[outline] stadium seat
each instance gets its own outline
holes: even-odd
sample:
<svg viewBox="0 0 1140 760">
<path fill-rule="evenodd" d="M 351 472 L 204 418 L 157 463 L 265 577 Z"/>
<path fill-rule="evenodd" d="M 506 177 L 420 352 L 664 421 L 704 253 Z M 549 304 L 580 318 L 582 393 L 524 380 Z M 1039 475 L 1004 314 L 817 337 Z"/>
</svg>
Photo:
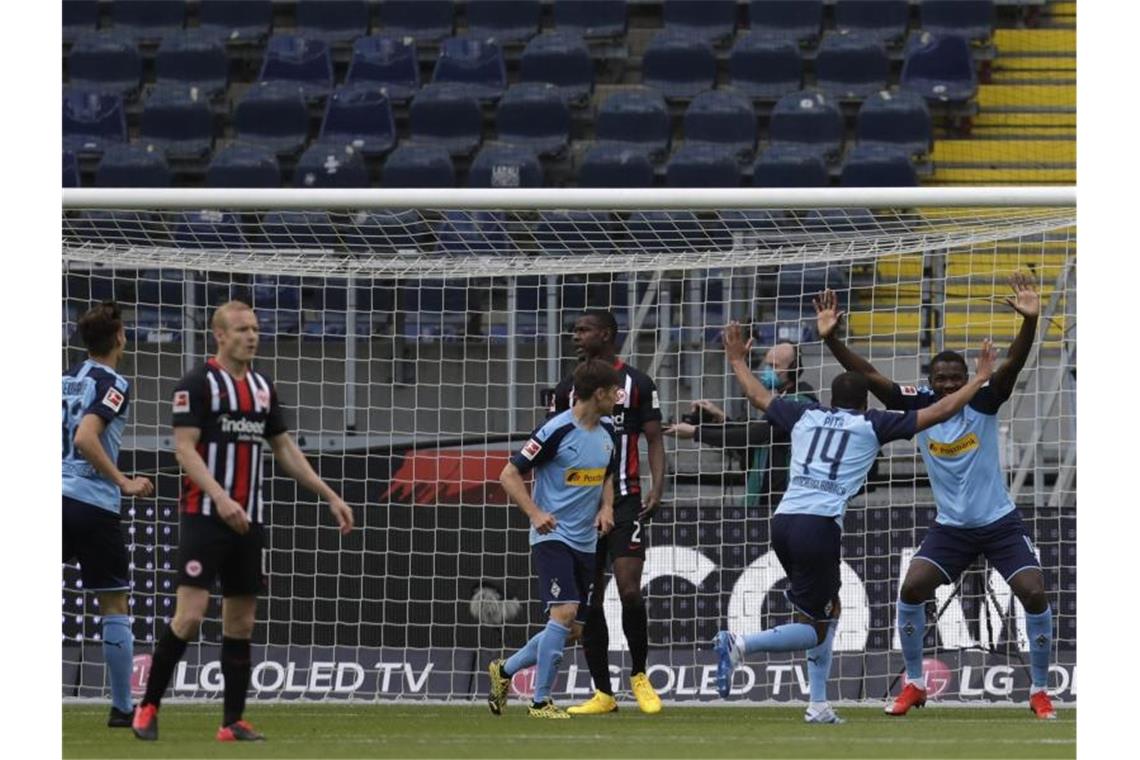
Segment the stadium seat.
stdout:
<svg viewBox="0 0 1140 760">
<path fill-rule="evenodd" d="M 829 185 L 829 174 L 823 159 L 815 153 L 777 146 L 769 148 L 763 152 L 754 165 L 753 176 L 753 186 L 774 188 L 781 187 L 823 187 Z"/>
<path fill-rule="evenodd" d="M 919 8 L 921 30 L 935 34 L 959 36 L 971 41 L 984 41 L 992 38 L 995 16 L 995 0 L 921 0 Z"/>
<path fill-rule="evenodd" d="M 270 34 L 273 21 L 273 0 L 199 0 L 199 22 L 201 31 L 214 35 L 224 41 L 238 43 L 255 43 L 265 40 Z"/>
<path fill-rule="evenodd" d="M 128 135 L 125 111 L 121 97 L 117 95 L 65 87 L 62 100 L 62 131 L 64 148 L 77 154 L 100 155 L 108 144 L 125 143 Z"/>
<path fill-rule="evenodd" d="M 180 247 L 202 249 L 222 249 L 229 250 L 246 248 L 248 245 L 242 232 L 240 219 L 237 214 L 213 210 L 177 213 L 171 225 L 171 242 Z"/>
<path fill-rule="evenodd" d="M 389 154 L 382 170 L 382 187 L 423 188 L 440 188 L 455 187 L 455 173 L 453 163 L 446 149 L 438 145 L 419 145 L 408 143 L 400 145 Z"/>
<path fill-rule="evenodd" d="M 710 45 L 701 39 L 682 33 L 665 30 L 654 37 L 645 50 L 642 63 L 643 84 L 660 90 L 667 99 L 688 99 L 705 90 L 713 88 L 716 77 L 716 57 Z"/>
<path fill-rule="evenodd" d="M 357 253 L 401 253 L 418 254 L 430 248 L 430 229 L 417 209 L 392 210 L 386 209 L 381 211 L 366 211 L 353 214 L 342 227 L 342 234 L 350 251 Z"/>
<path fill-rule="evenodd" d="M 472 37 L 482 39 L 493 39 L 502 44 L 524 43 L 538 32 L 542 3 L 538 0 L 468 0 L 467 5 L 468 34 Z"/>
<path fill-rule="evenodd" d="M 836 158 L 840 150 L 844 134 L 844 121 L 838 106 L 820 93 L 807 90 L 783 96 L 774 106 L 770 117 L 769 134 L 771 146 L 787 146 L 814 153 L 826 161 Z"/>
<path fill-rule="evenodd" d="M 506 142 L 525 146 L 542 156 L 557 156 L 565 151 L 569 143 L 571 124 L 570 112 L 557 87 L 551 84 L 531 82 L 514 85 L 506 93 L 499 104 L 496 114 L 496 123 L 499 139 Z"/>
<path fill-rule="evenodd" d="M 781 35 L 802 42 L 811 42 L 818 38 L 823 20 L 823 0 L 751 0 L 749 4 L 750 25 L 752 30 Z"/>
<path fill-rule="evenodd" d="M 309 124 L 309 113 L 300 89 L 295 83 L 281 82 L 258 82 L 249 88 L 236 106 L 233 116 L 233 125 L 239 140 L 265 147 L 279 155 L 290 155 L 298 153 L 307 140 Z"/>
<path fill-rule="evenodd" d="M 213 142 L 213 115 L 207 100 L 188 88 L 176 86 L 153 89 L 144 104 L 140 122 L 140 135 L 142 143 L 159 146 L 170 159 L 196 159 L 204 157 L 210 152 Z"/>
<path fill-rule="evenodd" d="M 380 86 L 369 83 L 357 83 L 344 86 L 334 91 L 328 101 L 320 132 L 320 139 L 325 142 L 338 142 L 351 145 L 367 157 L 381 155 L 392 149 L 396 141 L 396 129 L 391 103 Z"/>
<path fill-rule="evenodd" d="M 425 86 L 412 100 L 409 115 L 411 137 L 416 141 L 444 146 L 452 155 L 466 155 L 472 153 L 482 140 L 482 111 L 476 98 L 468 93 L 465 86 L 447 83 L 434 83 Z"/>
<path fill-rule="evenodd" d="M 171 34 L 164 37 L 158 48 L 155 63 L 158 86 L 175 85 L 198 88 L 207 97 L 213 98 L 224 93 L 228 82 L 229 63 L 223 43 L 215 36 L 196 29 L 190 29 L 177 34 Z"/>
<path fill-rule="evenodd" d="M 928 100 L 933 101 L 959 103 L 972 99 L 977 93 L 978 82 L 969 45 L 965 38 L 954 36 L 940 36 L 924 32 L 913 37 L 907 42 L 900 82 L 901 88 L 918 93 Z"/>
<path fill-rule="evenodd" d="M 666 167 L 666 184 L 670 187 L 739 187 L 741 175 L 737 156 L 732 149 L 717 145 L 699 144 L 692 144 L 685 142 L 671 157 Z"/>
<path fill-rule="evenodd" d="M 732 240 L 723 224 L 716 220 L 703 221 L 693 211 L 636 211 L 631 213 L 627 222 L 631 248 L 646 253 L 656 253 L 692 250 L 706 250 L 712 247 L 731 246 Z"/>
<path fill-rule="evenodd" d="M 375 35 L 356 39 L 347 75 L 347 83 L 367 83 L 380 86 L 392 102 L 407 102 L 420 88 L 420 77 L 416 46 L 413 40 L 384 35 Z"/>
<path fill-rule="evenodd" d="M 142 76 L 142 62 L 135 42 L 131 37 L 115 32 L 89 32 L 79 36 L 68 54 L 69 84 L 78 88 L 116 94 L 131 97 L 138 91 Z"/>
<path fill-rule="evenodd" d="M 471 164 L 468 177 L 468 186 L 490 188 L 528 187 L 534 188 L 543 186 L 543 168 L 535 152 L 526 146 L 501 143 L 488 143 L 481 148 Z"/>
<path fill-rule="evenodd" d="M 621 144 L 602 144 L 595 145 L 588 150 L 583 157 L 578 170 L 578 185 L 582 187 L 603 188 L 652 187 L 654 178 L 654 169 L 645 153 Z"/>
<path fill-rule="evenodd" d="M 97 0 L 63 0 L 62 9 L 63 39 L 65 43 L 71 43 L 80 35 L 86 32 L 96 30 L 98 23 L 98 7 Z"/>
<path fill-rule="evenodd" d="M 187 0 L 114 0 L 111 4 L 111 21 L 114 29 L 131 35 L 139 42 L 150 43 L 159 41 L 165 34 L 182 28 L 185 23 Z"/>
<path fill-rule="evenodd" d="M 899 150 L 878 148 L 872 146 L 856 145 L 846 158 L 841 171 L 840 185 L 851 187 L 909 187 L 918 185 L 917 175 L 907 153 Z"/>
<path fill-rule="evenodd" d="M 854 31 L 888 45 L 895 45 L 905 37 L 909 19 L 910 7 L 909 0 L 836 0 L 834 9 L 836 29 Z"/>
<path fill-rule="evenodd" d="M 751 98 L 759 100 L 775 100 L 787 93 L 800 90 L 803 78 L 803 61 L 799 46 L 794 39 L 755 32 L 751 32 L 738 40 L 729 54 L 729 76 L 732 87 Z"/>
<path fill-rule="evenodd" d="M 69 231 L 80 240 L 113 245 L 153 243 L 155 239 L 155 233 L 162 228 L 158 216 L 151 212 L 108 210 L 89 210 L 77 212 L 69 221 Z M 110 298 L 116 296 L 110 287 L 107 292 L 97 296 L 103 298 Z M 105 282 L 104 278 L 98 278 L 101 282 L 92 283 L 93 290 L 98 289 Z"/>
<path fill-rule="evenodd" d="M 95 183 L 97 187 L 121 187 L 152 188 L 169 187 L 171 183 L 171 174 L 162 150 L 153 146 L 145 146 L 137 144 L 108 145 L 96 170 Z"/>
<path fill-rule="evenodd" d="M 802 227 L 808 232 L 808 236 L 830 241 L 837 234 L 852 236 L 863 235 L 870 231 L 881 230 L 881 225 L 877 222 L 869 209 L 853 207 L 833 208 L 812 209 L 801 217 Z M 840 283 L 845 279 L 841 270 L 836 267 L 807 266 L 805 271 L 808 277 L 823 277 L 833 279 L 833 285 L 817 281 L 812 285 L 795 281 L 802 276 L 799 272 L 805 265 L 784 265 L 779 276 L 792 278 L 790 282 L 780 281 L 781 290 L 801 297 L 805 294 L 819 291 L 826 287 L 842 287 L 834 283 L 834 278 L 839 278 Z"/>
<path fill-rule="evenodd" d="M 362 154 L 352 146 L 341 142 L 317 142 L 306 149 L 298 160 L 294 173 L 294 188 L 363 188 L 369 186 L 369 176 Z"/>
<path fill-rule="evenodd" d="M 558 86 L 564 99 L 571 105 L 587 105 L 594 88 L 594 64 L 588 48 L 579 35 L 563 32 L 548 32 L 534 37 L 527 43 L 520 60 L 520 82 L 545 82 Z"/>
<path fill-rule="evenodd" d="M 757 135 L 756 113 L 750 101 L 738 94 L 727 90 L 710 90 L 697 95 L 691 102 L 684 115 L 683 122 L 684 135 L 687 145 L 702 144 L 712 144 L 728 149 L 738 157 L 746 157 L 755 152 Z"/>
<path fill-rule="evenodd" d="M 600 142 L 620 144 L 625 147 L 636 149 L 655 159 L 663 157 L 668 152 L 672 131 L 669 112 L 664 98 L 658 91 L 646 88 L 621 89 L 609 96 L 599 108 L 595 122 L 595 133 Z"/>
<path fill-rule="evenodd" d="M 864 37 L 857 33 L 840 31 L 827 33 L 820 44 L 815 63 L 817 88 L 826 95 L 836 99 L 860 100 L 886 87 L 889 74 L 890 62 L 882 43 L 873 38 Z"/>
<path fill-rule="evenodd" d="M 62 153 L 62 187 L 66 188 L 71 187 L 80 187 L 81 181 L 78 160 L 75 153 L 65 149 Z"/>
<path fill-rule="evenodd" d="M 610 254 L 615 246 L 615 236 L 610 232 L 611 222 L 610 213 L 595 211 L 541 211 L 540 221 L 535 230 L 535 241 L 541 254 L 559 255 L 576 254 Z"/>
<path fill-rule="evenodd" d="M 446 211 L 436 227 L 439 251 L 452 255 L 489 255 L 517 253 L 517 248 L 508 234 L 504 212 L 488 211 Z"/>
<path fill-rule="evenodd" d="M 369 5 L 365 0 L 296 0 L 296 25 L 300 36 L 322 40 L 328 44 L 349 43 L 357 38 L 368 34 L 370 10 Z"/>
<path fill-rule="evenodd" d="M 298 35 L 278 34 L 269 38 L 258 80 L 262 82 L 288 82 L 300 87 L 303 97 L 309 101 L 322 99 L 330 93 L 333 83 L 333 64 L 328 44 L 322 40 L 305 38 Z"/>
<path fill-rule="evenodd" d="M 628 0 L 554 0 L 553 12 L 555 28 L 559 30 L 577 34 L 587 39 L 600 39 L 621 37 L 626 34 L 628 22 Z"/>
<path fill-rule="evenodd" d="M 454 27 L 454 11 L 456 3 L 452 0 L 382 0 L 379 9 L 380 30 L 385 34 L 401 38 L 407 37 L 418 42 L 434 42 L 451 35 Z"/>
<path fill-rule="evenodd" d="M 696 36 L 710 43 L 715 44 L 732 36 L 735 32 L 737 9 L 737 0 L 663 0 L 663 16 L 665 28 Z"/>
<path fill-rule="evenodd" d="M 206 186 L 213 188 L 270 188 L 279 187 L 281 183 L 281 173 L 276 156 L 268 150 L 256 146 L 236 144 L 232 145 L 217 152 L 210 163 L 206 175 Z"/>
<path fill-rule="evenodd" d="M 341 239 L 328 212 L 311 210 L 302 211 L 276 211 L 268 213 L 262 219 L 261 232 L 265 244 L 274 249 L 295 249 L 328 250 L 340 247 Z"/>
<path fill-rule="evenodd" d="M 453 37 L 443 41 L 433 74 L 433 83 L 451 83 L 462 86 L 467 93 L 485 102 L 499 100 L 507 84 L 505 61 L 500 46 L 494 40 L 483 40 L 473 37 Z"/>
<path fill-rule="evenodd" d="M 858 145 L 889 146 L 903 151 L 910 155 L 926 154 L 930 151 L 933 138 L 931 115 L 924 98 L 918 94 L 905 89 L 894 92 L 883 91 L 870 96 L 862 104 L 856 117 L 855 136 Z"/>
</svg>

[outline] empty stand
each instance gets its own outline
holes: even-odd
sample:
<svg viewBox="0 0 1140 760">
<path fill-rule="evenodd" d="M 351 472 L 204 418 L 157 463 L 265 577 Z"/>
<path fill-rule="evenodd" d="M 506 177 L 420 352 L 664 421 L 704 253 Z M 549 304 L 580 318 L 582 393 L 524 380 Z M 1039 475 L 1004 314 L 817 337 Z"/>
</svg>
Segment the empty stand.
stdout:
<svg viewBox="0 0 1140 760">
<path fill-rule="evenodd" d="M 228 83 L 229 63 L 223 42 L 209 33 L 196 29 L 191 29 L 164 37 L 157 51 L 155 62 L 158 85 L 177 85 L 199 88 L 208 98 L 223 95 Z"/>
<path fill-rule="evenodd" d="M 936 34 L 960 36 L 968 40 L 986 41 L 992 38 L 995 14 L 995 5 L 993 0 L 921 0 L 919 9 L 922 30 Z"/>
<path fill-rule="evenodd" d="M 501 48 L 495 41 L 480 39 L 474 36 L 448 38 L 443 41 L 433 74 L 433 82 L 462 85 L 466 92 L 482 101 L 495 102 L 502 95 L 507 83 L 506 67 Z"/>
<path fill-rule="evenodd" d="M 95 182 L 98 187 L 123 187 L 150 188 L 169 187 L 171 183 L 171 174 L 165 156 L 160 148 L 135 144 L 108 145 L 96 170 Z"/>
<path fill-rule="evenodd" d="M 381 155 L 392 149 L 397 139 L 396 125 L 390 101 L 383 88 L 367 81 L 343 86 L 333 92 L 328 101 L 321 127 L 320 139 L 325 142 L 336 142 L 351 145 L 366 156 Z"/>
<path fill-rule="evenodd" d="M 267 38 L 271 32 L 273 20 L 273 0 L 199 0 L 199 27 L 203 32 L 207 32 L 226 42 L 241 44 L 258 43 Z"/>
<path fill-rule="evenodd" d="M 71 48 L 68 59 L 69 83 L 79 88 L 129 96 L 136 95 L 142 80 L 142 62 L 135 42 L 129 35 L 112 32 L 89 32 L 80 35 Z"/>
<path fill-rule="evenodd" d="M 182 28 L 185 22 L 187 4 L 185 0 L 114 0 L 111 4 L 111 21 L 114 29 L 129 34 L 139 41 L 149 43 L 157 42 L 165 34 Z"/>
<path fill-rule="evenodd" d="M 773 146 L 782 146 L 813 153 L 827 160 L 834 160 L 840 151 L 844 134 L 844 120 L 837 105 L 821 93 L 806 90 L 784 96 L 776 103 L 771 114 L 769 130 L 770 141 Z"/>
<path fill-rule="evenodd" d="M 542 4 L 537 0 L 467 0 L 467 19 L 470 36 L 478 38 L 494 39 L 504 44 L 523 43 L 538 32 Z"/>
<path fill-rule="evenodd" d="M 668 109 L 664 98 L 658 91 L 646 88 L 636 88 L 617 92 L 608 97 L 601 105 L 597 114 L 595 127 L 598 140 L 610 143 L 619 143 L 626 147 L 636 149 L 655 158 L 663 157 L 668 150 L 672 133 Z"/>
<path fill-rule="evenodd" d="M 895 45 L 901 42 L 905 36 L 909 20 L 910 8 L 909 0 L 835 0 L 834 12 L 836 29 L 854 31 L 888 45 Z"/>
<path fill-rule="evenodd" d="M 642 62 L 643 83 L 661 91 L 667 99 L 688 99 L 705 90 L 714 88 L 717 68 L 716 57 L 711 46 L 702 39 L 680 32 L 665 30 L 654 37 L 646 48 Z"/>
<path fill-rule="evenodd" d="M 591 147 L 583 157 L 578 172 L 578 184 L 583 187 L 610 188 L 633 187 L 649 187 L 653 185 L 654 173 L 653 166 L 644 152 L 621 145 L 603 144 Z"/>
<path fill-rule="evenodd" d="M 353 147 L 338 141 L 317 142 L 305 150 L 298 160 L 294 173 L 294 186 L 298 188 L 363 188 L 369 186 L 369 175 L 362 154 Z"/>
<path fill-rule="evenodd" d="M 916 186 L 918 182 L 917 174 L 908 154 L 902 150 L 857 144 L 845 159 L 841 172 L 841 185 L 852 187 L 899 187 Z"/>
<path fill-rule="evenodd" d="M 864 101 L 856 117 L 855 138 L 859 144 L 892 147 L 912 155 L 928 153 L 933 139 L 931 116 L 925 100 L 921 95 L 907 90 L 885 91 L 873 94 Z"/>
<path fill-rule="evenodd" d="M 736 28 L 737 0 L 663 0 L 663 14 L 664 24 L 667 29 L 692 35 L 714 44 L 732 36 Z"/>
<path fill-rule="evenodd" d="M 407 37 L 419 42 L 434 42 L 453 34 L 455 4 L 454 0 L 384 0 L 380 3 L 378 16 L 380 29 L 384 34 L 400 37 Z"/>
<path fill-rule="evenodd" d="M 817 88 L 833 98 L 859 100 L 886 87 L 890 69 L 890 62 L 883 44 L 875 38 L 864 36 L 860 33 L 840 31 L 827 33 L 821 42 L 815 63 Z"/>
<path fill-rule="evenodd" d="M 438 145 L 419 145 L 406 143 L 400 145 L 389 154 L 383 168 L 381 184 L 385 187 L 431 188 L 451 187 L 455 186 L 455 173 L 453 163 L 446 149 Z"/>
<path fill-rule="evenodd" d="M 328 43 L 321 39 L 307 38 L 291 34 L 278 34 L 270 38 L 267 44 L 264 60 L 258 77 L 259 81 L 288 82 L 299 87 L 305 100 L 317 100 L 326 97 L 331 91 L 334 80 L 332 58 Z"/>
<path fill-rule="evenodd" d="M 364 0 L 297 0 L 296 9 L 296 24 L 301 35 L 310 38 L 320 39 L 329 44 L 346 44 L 368 33 L 370 10 L 369 3 Z"/>
<path fill-rule="evenodd" d="M 234 128 L 240 140 L 262 146 L 279 155 L 297 154 L 308 139 L 309 113 L 300 89 L 295 83 L 283 82 L 259 82 L 250 88 L 238 103 L 233 116 Z"/>
<path fill-rule="evenodd" d="M 726 149 L 738 157 L 746 158 L 755 152 L 757 136 L 756 114 L 750 101 L 739 94 L 724 90 L 710 90 L 697 95 L 690 103 L 684 115 L 683 124 L 686 144 L 710 144 Z"/>
<path fill-rule="evenodd" d="M 281 186 L 281 171 L 275 154 L 267 149 L 251 145 L 236 144 L 225 148 L 216 153 L 209 165 L 206 176 L 206 186 L 216 188 L 269 188 Z"/>
<path fill-rule="evenodd" d="M 553 11 L 555 27 L 560 30 L 578 34 L 588 39 L 602 39 L 619 37 L 625 35 L 628 25 L 628 0 L 554 0 Z"/>
<path fill-rule="evenodd" d="M 730 52 L 728 63 L 729 78 L 733 88 L 754 99 L 763 100 L 775 100 L 787 93 L 801 89 L 803 78 L 803 60 L 798 43 L 792 38 L 758 32 L 751 32 L 739 38 Z"/>
<path fill-rule="evenodd" d="M 64 149 L 79 154 L 100 155 L 108 145 L 126 142 L 128 134 L 125 111 L 121 97 L 115 94 L 71 88 L 66 88 L 63 93 L 62 104 L 62 128 Z"/>
<path fill-rule="evenodd" d="M 570 112 L 557 87 L 551 84 L 531 82 L 512 86 L 503 97 L 496 112 L 496 124 L 500 140 L 524 146 L 543 156 L 557 156 L 565 151 L 569 141 L 571 125 Z"/>
<path fill-rule="evenodd" d="M 973 98 L 977 94 L 978 82 L 968 42 L 962 37 L 951 35 L 940 36 L 927 32 L 914 36 L 907 46 L 900 82 L 902 88 L 918 93 L 930 101 L 953 103 L 962 103 Z"/>
<path fill-rule="evenodd" d="M 546 82 L 557 86 L 568 103 L 580 106 L 587 104 L 594 88 L 594 63 L 588 48 L 579 35 L 567 32 L 557 31 L 537 35 L 527 43 L 520 60 L 520 82 Z"/>
<path fill-rule="evenodd" d="M 413 139 L 421 142 L 440 145 L 445 148 L 453 155 L 466 155 L 472 153 L 482 140 L 482 112 L 477 99 L 464 86 L 451 83 L 434 83 L 426 86 L 415 96 L 410 107 L 410 132 Z"/>
<path fill-rule="evenodd" d="M 735 187 L 740 185 L 740 169 L 736 154 L 731 148 L 718 145 L 684 143 L 671 157 L 666 167 L 666 182 L 669 187 Z"/>
<path fill-rule="evenodd" d="M 468 186 L 489 188 L 530 187 L 541 187 L 543 183 L 543 172 L 542 165 L 534 151 L 525 146 L 495 143 L 486 143 L 479 151 L 473 161 L 468 176 Z"/>
<path fill-rule="evenodd" d="M 171 159 L 199 159 L 209 155 L 214 140 L 213 115 L 207 100 L 192 88 L 176 85 L 157 88 L 147 97 L 140 120 L 140 135 L 143 143 L 158 146 Z"/>
<path fill-rule="evenodd" d="M 754 164 L 752 182 L 755 187 L 822 187 L 829 185 L 829 176 L 827 167 L 824 161 L 818 154 L 790 147 L 776 145 L 765 150 Z"/>
<path fill-rule="evenodd" d="M 72 42 L 82 33 L 95 30 L 98 24 L 98 7 L 97 0 L 63 0 L 62 9 L 63 39 L 66 44 Z"/>
<path fill-rule="evenodd" d="M 347 76 L 347 83 L 369 83 L 381 87 L 390 99 L 396 102 L 406 102 L 420 89 L 420 74 L 415 41 L 409 38 L 401 38 L 385 34 L 360 38 L 355 41 Z"/>
<path fill-rule="evenodd" d="M 751 0 L 749 4 L 749 17 L 752 30 L 778 34 L 802 42 L 812 42 L 819 37 L 823 19 L 823 0 Z"/>
</svg>

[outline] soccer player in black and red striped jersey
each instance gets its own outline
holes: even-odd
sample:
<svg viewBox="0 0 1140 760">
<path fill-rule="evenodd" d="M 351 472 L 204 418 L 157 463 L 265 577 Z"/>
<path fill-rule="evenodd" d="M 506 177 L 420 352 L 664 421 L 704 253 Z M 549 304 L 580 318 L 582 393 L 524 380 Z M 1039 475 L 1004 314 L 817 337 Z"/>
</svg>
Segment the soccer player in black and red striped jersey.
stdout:
<svg viewBox="0 0 1140 760">
<path fill-rule="evenodd" d="M 224 681 L 224 718 L 216 736 L 221 741 L 245 741 L 265 738 L 242 718 L 250 676 L 250 641 L 254 627 L 258 594 L 263 590 L 264 505 L 262 500 L 263 448 L 267 441 L 281 469 L 305 488 L 326 500 L 343 535 L 353 528 L 352 510 L 316 473 L 290 435 L 272 381 L 251 367 L 258 345 L 258 321 L 251 307 L 235 300 L 218 307 L 211 324 L 217 344 L 217 354 L 182 378 L 175 390 L 172 407 L 176 457 L 183 470 L 176 609 L 171 624 L 155 646 L 146 693 L 134 716 L 133 729 L 140 740 L 158 739 L 157 714 L 162 697 L 189 641 L 197 636 L 216 579 L 221 581 L 223 634 L 221 664 Z"/>
</svg>

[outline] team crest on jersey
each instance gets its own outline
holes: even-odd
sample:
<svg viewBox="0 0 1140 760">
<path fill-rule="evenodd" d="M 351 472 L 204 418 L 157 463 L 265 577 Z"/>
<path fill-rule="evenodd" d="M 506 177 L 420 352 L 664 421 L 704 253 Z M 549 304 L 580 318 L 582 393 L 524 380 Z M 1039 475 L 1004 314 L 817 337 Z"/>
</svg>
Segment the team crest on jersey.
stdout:
<svg viewBox="0 0 1140 760">
<path fill-rule="evenodd" d="M 254 394 L 255 396 L 256 404 L 261 407 L 269 408 L 270 404 L 270 394 L 268 390 L 262 389 L 257 389 Z"/>
<path fill-rule="evenodd" d="M 115 412 L 119 412 L 125 400 L 125 396 L 114 387 L 108 389 L 102 400 L 103 405 L 107 406 Z"/>
<path fill-rule="evenodd" d="M 560 597 L 561 589 L 556 579 L 553 579 L 551 583 L 550 589 L 550 593 L 552 597 L 556 598 Z"/>
<path fill-rule="evenodd" d="M 192 578 L 198 577 L 202 571 L 202 564 L 197 560 L 191 560 L 186 563 L 185 568 L 186 575 Z"/>
<path fill-rule="evenodd" d="M 905 396 L 918 396 L 918 390 L 916 386 L 910 385 L 900 386 L 900 393 Z"/>
<path fill-rule="evenodd" d="M 173 402 L 173 413 L 190 413 L 190 396 L 189 391 L 181 390 L 175 392 Z"/>
<path fill-rule="evenodd" d="M 624 388 L 619 388 L 617 395 L 617 404 L 622 405 L 626 404 L 627 396 L 626 392 Z"/>
<path fill-rule="evenodd" d="M 521 451 L 522 455 L 527 459 L 531 461 L 534 459 L 541 450 L 541 445 L 536 439 L 531 439 L 526 444 Z"/>
</svg>

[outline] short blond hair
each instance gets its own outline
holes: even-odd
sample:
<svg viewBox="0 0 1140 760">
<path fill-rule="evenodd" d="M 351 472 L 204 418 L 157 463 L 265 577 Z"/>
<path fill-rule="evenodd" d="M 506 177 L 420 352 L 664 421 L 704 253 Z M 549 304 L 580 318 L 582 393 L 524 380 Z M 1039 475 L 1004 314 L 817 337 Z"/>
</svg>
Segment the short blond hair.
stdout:
<svg viewBox="0 0 1140 760">
<path fill-rule="evenodd" d="M 231 300 L 219 306 L 215 311 L 211 320 L 211 328 L 214 330 L 225 330 L 228 326 L 228 314 L 232 312 L 253 311 L 252 307 L 248 304 L 239 300 Z"/>
</svg>

